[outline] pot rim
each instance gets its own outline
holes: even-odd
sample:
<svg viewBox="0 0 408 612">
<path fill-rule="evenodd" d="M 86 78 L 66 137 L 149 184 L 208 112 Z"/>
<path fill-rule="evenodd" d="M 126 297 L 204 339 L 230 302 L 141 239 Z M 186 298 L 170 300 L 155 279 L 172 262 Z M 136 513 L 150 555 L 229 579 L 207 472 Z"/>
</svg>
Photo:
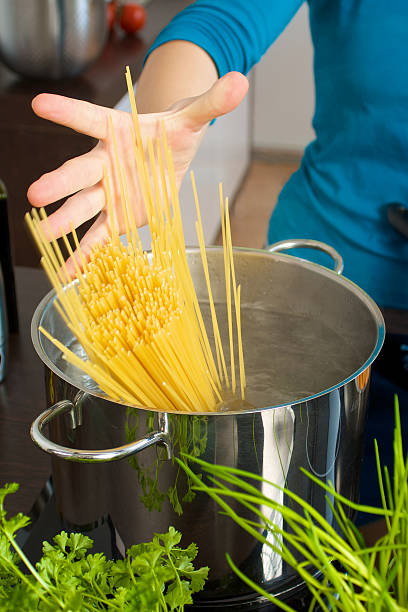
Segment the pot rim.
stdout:
<svg viewBox="0 0 408 612">
<path fill-rule="evenodd" d="M 262 255 L 287 262 L 290 260 L 293 265 L 298 265 L 307 269 L 311 269 L 344 285 L 360 298 L 370 311 L 377 326 L 377 342 L 370 355 L 366 360 L 354 373 L 332 386 L 312 395 L 291 402 L 257 408 L 241 410 L 212 411 L 170 412 L 168 414 L 175 414 L 195 416 L 215 416 L 249 414 L 277 408 L 290 407 L 301 403 L 308 402 L 339 389 L 355 379 L 369 368 L 380 352 L 385 338 L 385 322 L 379 307 L 368 294 L 351 280 L 319 264 L 287 254 L 278 252 L 269 252 L 265 249 L 257 249 L 242 247 L 233 247 L 233 251 Z M 40 340 L 39 323 L 46 308 L 50 307 L 55 295 L 55 290 L 51 289 L 43 298 L 34 311 L 31 324 L 31 336 L 34 348 L 40 358 L 47 367 L 64 381 L 87 394 L 120 406 L 130 407 L 152 412 L 162 413 L 166 411 L 151 407 L 128 404 L 110 398 L 101 391 L 97 392 L 86 387 L 75 383 L 51 361 L 43 348 Z M 186 253 L 199 253 L 199 247 L 186 247 Z M 206 251 L 223 251 L 221 246 L 207 246 Z"/>
</svg>

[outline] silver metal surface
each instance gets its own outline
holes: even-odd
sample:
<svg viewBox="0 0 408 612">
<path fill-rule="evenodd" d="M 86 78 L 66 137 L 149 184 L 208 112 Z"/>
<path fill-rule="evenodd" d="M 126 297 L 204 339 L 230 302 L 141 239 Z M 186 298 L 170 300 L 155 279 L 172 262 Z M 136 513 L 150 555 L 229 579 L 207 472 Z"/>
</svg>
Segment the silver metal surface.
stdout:
<svg viewBox="0 0 408 612">
<path fill-rule="evenodd" d="M 273 593 L 286 593 L 299 584 L 299 576 L 268 548 L 257 542 L 227 517 L 221 515 L 218 506 L 204 494 L 192 492 L 189 480 L 174 459 L 191 454 L 207 461 L 250 471 L 280 486 L 286 486 L 311 504 L 334 525 L 334 520 L 324 491 L 301 472 L 301 466 L 325 482 L 334 482 L 338 491 L 350 499 L 357 500 L 370 366 L 381 348 L 384 336 L 384 325 L 380 311 L 371 299 L 351 282 L 332 271 L 288 255 L 236 248 L 234 255 L 237 279 L 243 288 L 242 312 L 249 401 L 254 405 L 252 409 L 210 413 L 167 413 L 167 434 L 172 453 L 171 460 L 160 446 L 153 445 L 123 460 L 97 464 L 83 464 L 53 456 L 53 471 L 58 507 L 65 519 L 77 525 L 94 522 L 108 513 L 125 547 L 143 541 L 172 525 L 181 531 L 185 544 L 195 541 L 199 549 L 198 563 L 211 567 L 209 583 L 204 591 L 196 596 L 194 604 L 219 609 L 232 601 L 251 602 L 254 594 L 230 569 L 224 557 L 228 551 L 236 564 L 255 582 Z M 57 445 L 73 449 L 115 449 L 147 438 L 159 430 L 163 413 L 158 410 L 123 405 L 108 400 L 91 379 L 62 360 L 54 346 L 38 332 L 39 324 L 82 357 L 81 350 L 53 306 L 54 295 L 52 291 L 40 304 L 33 318 L 32 335 L 35 348 L 45 365 L 48 406 L 65 400 L 74 403 L 80 389 L 81 422 L 62 411 L 49 421 L 49 439 Z M 222 335 L 226 328 L 224 266 L 221 248 L 209 248 L 208 255 L 211 279 Z M 201 306 L 206 319 L 207 299 L 199 249 L 188 249 L 188 258 Z M 259 483 L 263 493 L 285 504 L 286 496 L 271 485 Z M 190 468 L 204 478 L 198 465 L 190 463 Z M 275 514 L 273 520 L 284 527 L 282 516 Z M 236 512 L 247 513 L 233 501 Z"/>
<path fill-rule="evenodd" d="M 153 445 L 158 444 L 164 445 L 167 450 L 167 458 L 171 460 L 171 455 L 168 434 L 168 418 L 167 414 L 163 413 L 159 415 L 159 431 L 151 432 L 146 436 L 140 440 L 125 444 L 115 448 L 96 450 L 74 449 L 70 447 L 64 447 L 49 440 L 42 432 L 44 427 L 54 418 L 59 415 L 67 412 L 71 413 L 72 424 L 75 424 L 75 428 L 78 426 L 75 418 L 75 404 L 69 400 L 62 400 L 50 408 L 39 415 L 32 424 L 30 431 L 32 439 L 38 447 L 48 453 L 60 458 L 76 462 L 89 463 L 108 462 L 124 459 Z"/>
<path fill-rule="evenodd" d="M 24 76 L 39 78 L 58 78 L 77 75 L 99 56 L 107 38 L 106 0 L 0 0 L 0 59 L 12 70 Z"/>
<path fill-rule="evenodd" d="M 267 247 L 267 252 L 280 252 L 284 250 L 289 250 L 299 248 L 308 248 L 321 251 L 329 255 L 334 261 L 334 271 L 340 275 L 344 270 L 343 260 L 340 254 L 331 246 L 319 241 L 308 239 L 293 239 L 289 240 L 283 240 Z"/>
</svg>

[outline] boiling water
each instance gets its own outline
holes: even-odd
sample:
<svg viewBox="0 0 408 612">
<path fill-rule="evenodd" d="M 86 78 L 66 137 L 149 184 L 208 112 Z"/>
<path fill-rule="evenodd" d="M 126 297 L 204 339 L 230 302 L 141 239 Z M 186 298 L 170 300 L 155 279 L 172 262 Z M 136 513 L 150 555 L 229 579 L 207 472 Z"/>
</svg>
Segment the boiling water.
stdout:
<svg viewBox="0 0 408 612">
<path fill-rule="evenodd" d="M 272 312 L 264 308 L 244 305 L 241 310 L 243 346 L 247 385 L 246 399 L 249 404 L 239 405 L 235 402 L 229 403 L 224 408 L 241 409 L 247 406 L 258 408 L 294 402 L 323 391 L 341 382 L 356 371 L 368 356 L 359 354 L 355 347 L 359 346 L 357 331 L 341 335 L 322 322 L 321 318 L 306 317 L 292 314 Z M 101 393 L 95 381 L 61 358 L 55 363 L 74 384 L 91 392 Z M 226 360 L 229 364 L 229 345 L 226 309 L 224 304 L 217 304 L 216 308 Z M 83 359 L 87 358 L 82 347 L 74 338 L 68 347 Z M 208 304 L 201 303 L 201 308 L 208 331 L 212 328 Z M 235 365 L 238 374 L 238 353 L 235 349 Z M 213 342 L 211 332 L 209 341 Z M 237 374 L 238 390 L 239 382 Z"/>
<path fill-rule="evenodd" d="M 249 404 L 258 408 L 294 402 L 325 390 L 339 383 L 357 370 L 364 360 L 354 348 L 357 344 L 355 334 L 340 335 L 317 318 L 303 317 L 291 314 L 279 314 L 259 308 L 243 307 L 241 311 L 243 347 L 247 385 L 246 398 Z M 55 361 L 57 366 L 75 384 L 90 391 L 100 392 L 99 387 L 89 376 L 67 362 L 61 357 Z M 216 308 L 226 359 L 229 364 L 229 345 L 227 333 L 227 319 L 221 308 Z M 74 338 L 68 347 L 81 358 L 86 359 L 85 351 Z M 206 322 L 210 319 L 208 305 L 200 305 Z M 235 361 L 238 381 L 238 354 L 235 346 Z M 214 340 L 209 333 L 210 341 Z"/>
<path fill-rule="evenodd" d="M 357 370 L 368 356 L 359 355 L 355 347 L 359 346 L 357 332 L 350 331 L 345 335 L 341 335 L 321 321 L 321 317 L 301 316 L 293 314 L 272 312 L 264 308 L 251 306 L 241 307 L 241 321 L 247 388 L 246 398 L 249 403 L 258 408 L 294 402 L 323 391 L 339 383 Z M 229 345 L 225 307 L 217 306 L 217 315 L 221 332 L 225 355 L 229 363 Z M 210 320 L 208 305 L 200 305 L 206 321 Z M 235 350 L 235 363 L 238 368 L 238 354 Z"/>
</svg>

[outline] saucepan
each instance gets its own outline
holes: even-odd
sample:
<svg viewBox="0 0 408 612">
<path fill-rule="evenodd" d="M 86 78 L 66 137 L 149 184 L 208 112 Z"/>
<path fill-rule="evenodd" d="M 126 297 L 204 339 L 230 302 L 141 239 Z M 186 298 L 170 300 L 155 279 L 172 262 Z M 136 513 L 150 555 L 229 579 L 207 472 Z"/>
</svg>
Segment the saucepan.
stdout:
<svg viewBox="0 0 408 612">
<path fill-rule="evenodd" d="M 108 33 L 106 10 L 106 0 L 0 0 L 0 59 L 12 70 L 26 77 L 52 79 L 77 76 L 98 58 L 106 42 Z"/>
<path fill-rule="evenodd" d="M 53 306 L 55 294 L 52 290 L 39 305 L 31 322 L 34 347 L 45 365 L 48 408 L 32 423 L 33 442 L 52 455 L 54 484 L 59 511 L 67 521 L 78 526 L 90 525 L 108 515 L 112 519 L 119 543 L 125 547 L 147 539 L 173 525 L 182 532 L 185 543 L 196 542 L 199 549 L 198 563 L 211 567 L 207 587 L 195 600 L 196 608 L 218 609 L 229 605 L 247 610 L 256 595 L 231 572 L 224 555 L 228 551 L 237 565 L 259 586 L 284 598 L 302 585 L 298 574 L 218 511 L 216 504 L 203 493 L 196 493 L 175 458 L 187 453 L 208 461 L 252 471 L 269 481 L 287 487 L 305 499 L 334 524 L 334 519 L 323 490 L 300 471 L 301 466 L 325 482 L 332 481 L 340 494 L 357 501 L 370 368 L 381 348 L 385 333 L 383 317 L 371 297 L 342 275 L 342 259 L 330 246 L 312 241 L 293 240 L 275 245 L 268 250 L 234 249 L 235 274 L 242 287 L 242 320 L 244 353 L 248 386 L 246 403 L 220 412 L 164 413 L 155 409 L 121 404 L 108 399 L 91 379 L 61 358 L 58 350 L 39 331 L 40 325 L 82 357 L 82 349 Z M 222 248 L 208 248 L 207 252 L 215 302 L 222 329 L 226 330 L 224 265 Z M 325 250 L 334 260 L 334 271 L 278 251 L 306 246 Z M 187 249 L 189 264 L 204 316 L 208 315 L 208 305 L 199 249 Z M 284 494 L 268 484 L 261 484 L 264 492 L 285 504 L 289 503 Z M 276 513 L 272 520 L 283 523 L 282 517 Z M 195 464 L 189 464 L 198 475 L 201 469 Z"/>
</svg>

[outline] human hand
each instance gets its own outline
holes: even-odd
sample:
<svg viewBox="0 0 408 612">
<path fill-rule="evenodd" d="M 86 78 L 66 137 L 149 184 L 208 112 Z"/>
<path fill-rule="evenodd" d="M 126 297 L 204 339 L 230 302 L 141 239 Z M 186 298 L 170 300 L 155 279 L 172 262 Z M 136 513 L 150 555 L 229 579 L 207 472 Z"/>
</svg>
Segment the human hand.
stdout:
<svg viewBox="0 0 408 612">
<path fill-rule="evenodd" d="M 47 219 L 55 238 L 70 232 L 72 227 L 76 228 L 99 213 L 98 217 L 81 241 L 81 249 L 87 257 L 94 243 L 105 241 L 109 233 L 105 194 L 102 180 L 105 167 L 111 179 L 112 196 L 120 232 L 124 234 L 125 229 L 121 213 L 120 189 L 114 186 L 114 145 L 109 124 L 111 119 L 118 144 L 120 160 L 126 172 L 129 183 L 129 201 L 134 203 L 134 214 L 136 223 L 139 227 L 146 223 L 146 215 L 140 194 L 134 168 L 132 119 L 131 114 L 52 94 L 40 94 L 34 98 L 32 105 L 34 112 L 41 117 L 88 135 L 99 140 L 98 144 L 88 153 L 69 160 L 57 169 L 42 176 L 29 187 L 27 196 L 31 204 L 37 208 L 67 197 L 65 203 Z M 168 141 L 172 153 L 178 188 L 198 148 L 209 122 L 213 119 L 231 111 L 243 100 L 248 88 L 248 81 L 244 75 L 232 71 L 220 79 L 207 91 L 201 95 L 180 101 L 164 112 L 138 115 L 143 141 L 156 137 L 163 121 Z"/>
</svg>

